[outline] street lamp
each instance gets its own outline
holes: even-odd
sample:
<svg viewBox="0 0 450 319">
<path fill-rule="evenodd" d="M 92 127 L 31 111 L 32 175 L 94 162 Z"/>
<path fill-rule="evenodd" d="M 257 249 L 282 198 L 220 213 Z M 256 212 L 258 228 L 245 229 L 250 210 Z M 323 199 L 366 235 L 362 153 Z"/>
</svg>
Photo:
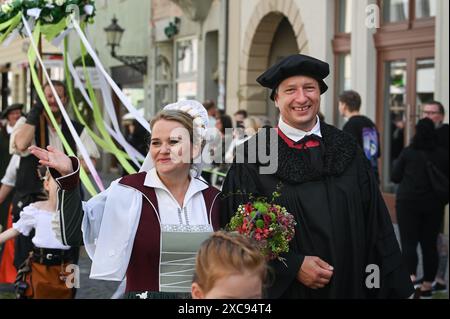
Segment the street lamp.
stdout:
<svg viewBox="0 0 450 319">
<path fill-rule="evenodd" d="M 117 18 L 114 16 L 111 23 L 108 27 L 104 28 L 107 38 L 107 45 L 111 47 L 111 56 L 137 71 L 143 75 L 147 73 L 147 56 L 120 56 L 116 54 L 116 47 L 120 47 L 120 43 L 125 29 L 119 26 Z"/>
</svg>

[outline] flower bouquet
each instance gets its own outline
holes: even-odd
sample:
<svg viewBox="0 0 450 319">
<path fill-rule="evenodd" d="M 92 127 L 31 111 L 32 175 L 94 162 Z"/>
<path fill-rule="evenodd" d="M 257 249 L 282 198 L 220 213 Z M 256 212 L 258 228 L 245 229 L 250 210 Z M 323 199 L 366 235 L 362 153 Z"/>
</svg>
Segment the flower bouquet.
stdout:
<svg viewBox="0 0 450 319">
<path fill-rule="evenodd" d="M 268 201 L 264 198 L 258 198 L 256 201 L 247 203 L 239 206 L 236 213 L 232 218 L 230 222 L 227 226 L 227 230 L 232 231 L 236 231 L 254 240 L 263 255 L 269 260 L 277 259 L 282 260 L 279 255 L 289 251 L 289 242 L 294 238 L 296 222 L 293 216 L 285 208 Z M 273 199 L 280 195 L 276 191 L 273 195 Z"/>
<path fill-rule="evenodd" d="M 0 7 L 0 23 L 12 18 L 20 12 L 27 17 L 34 17 L 43 21 L 41 23 L 56 23 L 71 13 L 76 6 L 77 6 L 79 15 L 91 18 L 95 15 L 95 0 L 5 0 Z"/>
<path fill-rule="evenodd" d="M 0 4 L 0 44 L 16 27 L 20 29 L 22 16 L 27 20 L 33 18 L 42 25 L 47 25 L 52 26 L 61 23 L 66 23 L 65 19 L 74 12 L 77 18 L 80 18 L 89 23 L 93 23 L 93 19 L 96 13 L 95 0 L 6 0 Z"/>
</svg>

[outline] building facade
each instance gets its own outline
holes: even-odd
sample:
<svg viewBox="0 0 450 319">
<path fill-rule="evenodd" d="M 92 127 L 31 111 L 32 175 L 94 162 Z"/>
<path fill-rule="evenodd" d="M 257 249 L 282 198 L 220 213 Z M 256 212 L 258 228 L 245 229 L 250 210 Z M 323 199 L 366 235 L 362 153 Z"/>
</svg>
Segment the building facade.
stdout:
<svg viewBox="0 0 450 319">
<path fill-rule="evenodd" d="M 2 105 L 0 105 L 0 109 L 4 108 L 14 103 L 21 103 L 25 105 L 27 111 L 31 104 L 31 97 L 32 91 L 31 82 L 31 78 L 27 54 L 30 44 L 29 40 L 22 38 L 18 36 L 6 45 L 0 46 L 0 67 L 2 75 L 0 82 L 2 88 Z M 59 80 L 63 79 L 63 62 L 60 50 L 44 40 L 42 47 L 42 51 L 43 59 L 51 76 Z"/>
<path fill-rule="evenodd" d="M 91 44 L 105 68 L 110 74 L 113 79 L 130 99 L 136 108 L 144 110 L 150 110 L 149 96 L 150 92 L 149 75 L 152 66 L 147 64 L 146 69 L 142 73 L 125 64 L 121 61 L 113 57 L 111 48 L 108 44 L 105 28 L 111 25 L 113 18 L 117 18 L 117 24 L 124 30 L 119 47 L 115 48 L 115 52 L 117 56 L 137 57 L 143 57 L 148 58 L 151 47 L 150 35 L 151 29 L 150 21 L 151 7 L 151 1 L 131 0 L 110 1 L 102 0 L 96 0 L 96 10 L 95 23 L 88 26 L 87 33 Z M 75 60 L 79 58 L 81 54 L 78 36 L 73 32 L 70 37 L 69 48 L 72 58 Z M 120 115 L 126 114 L 126 109 L 117 107 Z"/>
<path fill-rule="evenodd" d="M 152 86 L 153 97 L 151 101 L 156 112 L 165 105 L 174 101 L 183 99 L 212 100 L 221 108 L 225 108 L 226 17 L 227 9 L 225 0 L 205 0 L 195 1 L 173 0 L 153 0 L 152 5 L 152 23 L 153 29 L 152 36 L 153 48 L 151 61 L 154 67 L 153 71 Z"/>
</svg>

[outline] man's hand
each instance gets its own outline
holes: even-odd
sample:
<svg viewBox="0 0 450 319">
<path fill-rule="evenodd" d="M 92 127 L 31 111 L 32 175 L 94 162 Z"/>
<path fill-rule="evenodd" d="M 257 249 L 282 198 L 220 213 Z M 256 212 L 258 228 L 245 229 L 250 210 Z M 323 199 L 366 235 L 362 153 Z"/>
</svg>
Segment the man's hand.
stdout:
<svg viewBox="0 0 450 319">
<path fill-rule="evenodd" d="M 328 284 L 333 274 L 333 267 L 318 257 L 306 256 L 302 265 L 297 275 L 297 280 L 306 286 L 312 289 L 316 289 L 323 288 Z"/>
<path fill-rule="evenodd" d="M 44 108 L 43 104 L 39 101 L 39 102 L 35 104 L 29 112 L 27 116 L 27 118 L 26 123 L 30 125 L 37 126 L 39 125 L 40 117 L 42 113 Z"/>
</svg>

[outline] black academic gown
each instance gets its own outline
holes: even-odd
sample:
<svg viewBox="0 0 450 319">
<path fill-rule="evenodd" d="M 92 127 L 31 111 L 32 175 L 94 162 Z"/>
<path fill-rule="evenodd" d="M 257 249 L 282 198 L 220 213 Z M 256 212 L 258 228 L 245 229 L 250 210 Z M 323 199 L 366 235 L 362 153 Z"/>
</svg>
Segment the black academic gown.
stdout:
<svg viewBox="0 0 450 319">
<path fill-rule="evenodd" d="M 271 261 L 270 265 L 274 271 L 274 278 L 267 294 L 269 298 L 405 298 L 413 294 L 414 290 L 407 271 L 403 264 L 399 247 L 386 205 L 383 200 L 369 163 L 361 150 L 350 136 L 331 126 L 322 123 L 321 128 L 323 137 L 321 147 L 308 151 L 292 148 L 278 135 L 278 158 L 279 164 L 277 172 L 271 175 L 263 175 L 258 172 L 262 163 L 250 164 L 233 164 L 224 183 L 222 192 L 224 196 L 223 201 L 222 226 L 228 223 L 239 205 L 248 201 L 248 194 L 270 197 L 281 182 L 281 196 L 276 201 L 294 215 L 297 222 L 295 238 L 291 241 L 289 253 L 284 255 L 286 265 L 278 260 Z M 334 273 L 330 282 L 324 289 L 311 290 L 295 279 L 306 255 L 319 257 L 334 267 Z M 366 278 L 371 273 L 366 273 L 366 267 L 372 264 L 378 265 L 380 269 L 380 288 L 370 289 L 366 288 Z M 237 152 L 244 152 L 246 161 L 252 157 L 248 149 L 249 141 Z M 315 160 L 310 160 L 318 150 L 321 154 L 322 164 L 319 169 Z M 277 146 L 268 139 L 260 144 L 273 151 Z M 261 132 L 253 139 L 257 140 L 262 138 Z"/>
</svg>

